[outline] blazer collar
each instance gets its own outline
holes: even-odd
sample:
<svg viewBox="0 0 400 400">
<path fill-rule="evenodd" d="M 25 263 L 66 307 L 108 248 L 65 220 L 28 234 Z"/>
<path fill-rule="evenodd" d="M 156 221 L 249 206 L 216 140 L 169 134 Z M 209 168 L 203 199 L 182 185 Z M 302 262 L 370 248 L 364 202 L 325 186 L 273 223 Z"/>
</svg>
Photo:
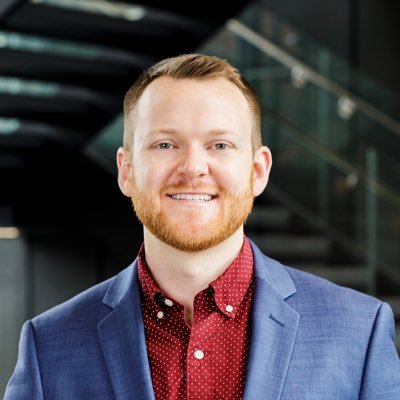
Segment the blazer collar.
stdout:
<svg viewBox="0 0 400 400">
<path fill-rule="evenodd" d="M 255 276 L 257 280 L 261 280 L 270 286 L 284 300 L 296 293 L 296 288 L 292 279 L 284 266 L 279 262 L 263 254 L 257 246 L 250 240 L 254 258 Z"/>
<path fill-rule="evenodd" d="M 117 400 L 132 399 L 154 399 L 154 395 L 148 358 L 146 347 L 139 286 L 137 275 L 137 260 L 132 265 L 116 276 L 104 297 L 103 302 L 112 309 L 109 315 L 98 324 L 98 334 L 106 365 L 115 396 Z"/>
<path fill-rule="evenodd" d="M 289 366 L 299 323 L 299 315 L 285 300 L 296 293 L 295 285 L 285 267 L 278 262 L 264 255 L 255 245 L 251 242 L 254 256 L 255 278 L 255 291 L 253 297 L 251 340 L 247 369 L 247 374 L 244 395 L 244 400 L 280 400 L 285 380 Z"/>
</svg>

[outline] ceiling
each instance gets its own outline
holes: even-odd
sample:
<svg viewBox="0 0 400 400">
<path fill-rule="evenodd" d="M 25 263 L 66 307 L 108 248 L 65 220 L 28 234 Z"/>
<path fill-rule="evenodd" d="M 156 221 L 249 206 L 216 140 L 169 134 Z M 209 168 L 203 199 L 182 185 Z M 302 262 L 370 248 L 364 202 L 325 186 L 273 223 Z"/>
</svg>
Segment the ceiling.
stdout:
<svg viewBox="0 0 400 400">
<path fill-rule="evenodd" d="M 83 155 L 82 150 L 87 142 L 94 137 L 121 111 L 123 95 L 141 71 L 161 58 L 193 51 L 215 32 L 228 19 L 239 13 L 251 0 L 241 0 L 229 3 L 229 7 L 218 7 L 220 11 L 215 10 L 213 1 L 192 2 L 145 0 L 141 3 L 93 0 L 0 0 L 0 226 L 17 224 L 22 226 L 67 223 L 73 219 L 74 210 L 81 208 L 88 216 L 88 209 L 94 209 L 93 219 L 108 202 L 103 197 L 116 190 L 113 181 L 108 182 Z M 98 209 L 90 199 L 85 209 L 86 198 L 97 197 Z"/>
</svg>

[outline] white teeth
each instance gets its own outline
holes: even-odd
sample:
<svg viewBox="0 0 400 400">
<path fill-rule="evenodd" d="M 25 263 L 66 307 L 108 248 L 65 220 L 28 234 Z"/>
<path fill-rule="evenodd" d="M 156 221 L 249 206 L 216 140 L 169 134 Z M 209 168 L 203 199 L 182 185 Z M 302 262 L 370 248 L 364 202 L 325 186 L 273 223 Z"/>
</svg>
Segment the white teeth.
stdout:
<svg viewBox="0 0 400 400">
<path fill-rule="evenodd" d="M 174 194 L 176 195 L 171 195 L 172 198 L 178 200 L 187 200 L 206 201 L 210 201 L 212 198 L 212 196 L 207 194 Z"/>
</svg>

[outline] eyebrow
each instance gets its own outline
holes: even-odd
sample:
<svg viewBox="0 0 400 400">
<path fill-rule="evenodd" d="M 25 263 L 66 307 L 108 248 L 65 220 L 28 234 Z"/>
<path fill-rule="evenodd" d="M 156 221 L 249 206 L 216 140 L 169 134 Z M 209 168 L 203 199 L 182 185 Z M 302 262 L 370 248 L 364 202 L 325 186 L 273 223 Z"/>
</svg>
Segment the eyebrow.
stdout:
<svg viewBox="0 0 400 400">
<path fill-rule="evenodd" d="M 216 129 L 209 132 L 213 135 L 218 136 L 226 134 L 232 134 L 236 135 L 238 134 L 234 131 L 227 130 L 223 129 Z"/>
<path fill-rule="evenodd" d="M 156 130 L 148 132 L 148 135 L 155 135 L 160 134 L 175 135 L 181 133 L 180 131 L 174 128 L 161 128 Z M 237 133 L 233 131 L 229 131 L 225 129 L 214 129 L 208 132 L 208 133 L 212 135 L 213 136 L 220 136 L 226 134 L 232 134 L 237 135 Z"/>
<path fill-rule="evenodd" d="M 175 129 L 171 128 L 163 128 L 148 132 L 148 135 L 165 134 L 177 134 L 180 132 Z"/>
</svg>

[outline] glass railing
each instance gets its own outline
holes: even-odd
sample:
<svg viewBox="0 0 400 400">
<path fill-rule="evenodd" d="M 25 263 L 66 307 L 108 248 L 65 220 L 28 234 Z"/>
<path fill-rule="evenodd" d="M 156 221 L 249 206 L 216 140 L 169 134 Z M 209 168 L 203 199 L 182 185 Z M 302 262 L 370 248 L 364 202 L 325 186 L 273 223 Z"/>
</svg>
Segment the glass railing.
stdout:
<svg viewBox="0 0 400 400">
<path fill-rule="evenodd" d="M 95 138 L 91 140 L 85 148 L 85 154 L 99 164 L 104 169 L 113 175 L 117 175 L 116 154 L 118 149 L 122 144 L 123 125 L 124 121 L 123 115 L 120 113 L 108 124 L 103 128 Z"/>
<path fill-rule="evenodd" d="M 368 138 L 369 132 L 373 132 L 375 137 L 380 137 L 375 146 L 388 144 L 386 148 L 392 148 L 393 142 L 398 145 L 400 137 L 400 123 L 394 118 L 388 115 L 385 110 L 377 107 L 363 98 L 352 93 L 347 87 L 343 86 L 323 75 L 322 71 L 311 68 L 298 59 L 288 54 L 271 42 L 236 20 L 229 23 L 226 30 L 222 31 L 211 43 L 202 50 L 224 56 L 233 62 L 244 72 L 253 85 L 259 87 L 260 95 L 264 97 L 263 101 L 279 112 L 285 115 L 300 127 L 325 140 L 330 140 L 331 144 L 339 147 L 354 148 L 354 137 L 367 136 L 367 140 L 374 141 L 372 137 Z"/>
<path fill-rule="evenodd" d="M 375 292 L 378 274 L 382 273 L 393 282 L 400 284 L 400 270 L 397 266 L 400 255 L 400 215 L 400 166 L 396 158 L 400 148 L 400 123 L 390 113 L 397 100 L 388 90 L 358 71 L 352 70 L 351 66 L 326 49 L 313 43 L 261 7 L 255 12 L 251 9 L 235 20 L 231 20 L 213 39 L 200 49 L 201 52 L 222 56 L 237 66 L 255 88 L 262 102 L 264 119 L 263 124 L 264 141 L 273 151 L 274 165 L 270 184 L 306 213 L 308 213 L 338 240 L 365 258 L 368 269 L 370 292 Z"/>
<path fill-rule="evenodd" d="M 267 2 L 258 2 L 247 8 L 238 19 L 244 24 L 281 49 L 284 53 L 293 57 L 315 71 L 346 88 L 354 95 L 358 96 L 395 118 L 399 118 L 400 100 L 398 96 L 387 87 L 373 79 L 360 68 L 356 68 L 348 62 L 348 60 L 326 46 L 317 41 L 312 37 L 284 20 L 269 10 Z"/>
</svg>

